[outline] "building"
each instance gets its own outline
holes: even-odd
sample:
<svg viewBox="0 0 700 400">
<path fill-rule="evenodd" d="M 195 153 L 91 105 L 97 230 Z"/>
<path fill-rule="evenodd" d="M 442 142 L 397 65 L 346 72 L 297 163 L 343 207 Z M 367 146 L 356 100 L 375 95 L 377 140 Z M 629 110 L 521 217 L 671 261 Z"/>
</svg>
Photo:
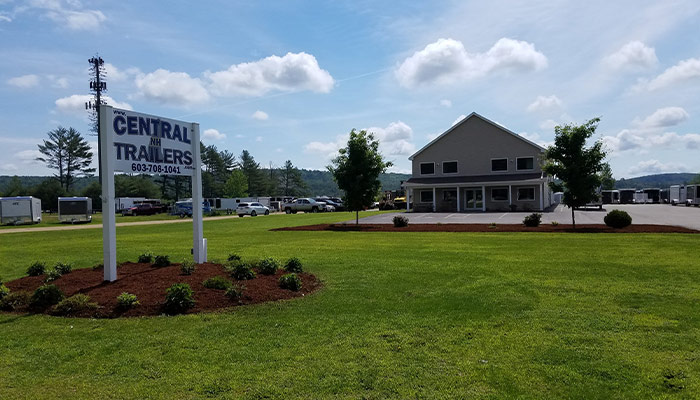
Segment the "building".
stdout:
<svg viewBox="0 0 700 400">
<path fill-rule="evenodd" d="M 471 113 L 410 157 L 412 161 L 412 176 L 403 185 L 406 190 L 408 208 L 418 212 L 430 211 L 437 212 L 505 211 L 542 211 L 552 204 L 549 186 L 550 180 L 541 170 L 544 148 L 494 122 L 475 113 Z"/>
</svg>

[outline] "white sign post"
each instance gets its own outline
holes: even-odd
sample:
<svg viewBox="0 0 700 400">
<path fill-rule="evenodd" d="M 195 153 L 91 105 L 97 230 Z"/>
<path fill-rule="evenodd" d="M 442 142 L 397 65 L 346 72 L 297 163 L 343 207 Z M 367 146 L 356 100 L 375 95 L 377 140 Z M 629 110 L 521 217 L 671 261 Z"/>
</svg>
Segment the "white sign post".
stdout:
<svg viewBox="0 0 700 400">
<path fill-rule="evenodd" d="M 198 263 L 206 262 L 206 241 L 203 237 L 200 142 L 199 135 L 199 124 L 184 122 L 101 105 L 100 110 L 100 143 L 103 180 L 102 194 L 104 278 L 107 282 L 117 280 L 116 261 L 116 229 L 114 179 L 114 172 L 192 176 L 193 251 L 194 261 Z"/>
</svg>

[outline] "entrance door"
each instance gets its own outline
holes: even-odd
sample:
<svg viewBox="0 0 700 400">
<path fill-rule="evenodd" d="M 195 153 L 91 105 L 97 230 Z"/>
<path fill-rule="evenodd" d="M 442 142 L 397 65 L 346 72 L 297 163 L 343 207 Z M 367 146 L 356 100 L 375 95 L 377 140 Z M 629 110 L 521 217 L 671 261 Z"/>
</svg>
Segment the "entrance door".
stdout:
<svg viewBox="0 0 700 400">
<path fill-rule="evenodd" d="M 465 189 L 465 210 L 483 210 L 483 193 L 481 188 Z"/>
</svg>

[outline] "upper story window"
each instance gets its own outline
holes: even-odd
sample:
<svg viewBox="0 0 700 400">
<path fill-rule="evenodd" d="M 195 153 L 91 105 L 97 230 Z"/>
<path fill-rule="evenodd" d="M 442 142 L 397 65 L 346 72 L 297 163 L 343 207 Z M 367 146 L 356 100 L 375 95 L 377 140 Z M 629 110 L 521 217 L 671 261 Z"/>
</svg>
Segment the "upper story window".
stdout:
<svg viewBox="0 0 700 400">
<path fill-rule="evenodd" d="M 533 170 L 534 168 L 534 157 L 519 157 L 516 162 L 516 166 L 517 170 Z"/>
<path fill-rule="evenodd" d="M 492 172 L 498 172 L 507 171 L 508 169 L 508 159 L 506 158 L 500 158 L 496 159 L 492 159 L 491 162 L 491 168 Z"/>
<path fill-rule="evenodd" d="M 456 173 L 458 172 L 457 163 L 457 161 L 447 161 L 442 163 L 442 170 L 443 174 L 447 174 Z"/>
<path fill-rule="evenodd" d="M 431 162 L 432 163 L 421 163 L 420 166 L 420 171 L 421 175 L 433 175 L 435 172 L 435 164 Z"/>
</svg>

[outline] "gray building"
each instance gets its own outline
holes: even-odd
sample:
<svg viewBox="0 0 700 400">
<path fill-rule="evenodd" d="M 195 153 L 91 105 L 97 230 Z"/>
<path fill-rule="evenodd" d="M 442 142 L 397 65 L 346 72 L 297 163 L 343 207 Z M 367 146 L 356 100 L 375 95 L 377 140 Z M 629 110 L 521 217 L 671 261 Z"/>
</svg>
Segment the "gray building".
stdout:
<svg viewBox="0 0 700 400">
<path fill-rule="evenodd" d="M 550 191 L 548 184 L 550 180 L 541 170 L 544 148 L 476 113 L 472 113 L 440 135 L 410 157 L 412 161 L 412 177 L 403 184 L 406 191 L 408 205 L 415 211 L 452 212 L 485 211 L 542 211 L 552 204 Z"/>
</svg>

